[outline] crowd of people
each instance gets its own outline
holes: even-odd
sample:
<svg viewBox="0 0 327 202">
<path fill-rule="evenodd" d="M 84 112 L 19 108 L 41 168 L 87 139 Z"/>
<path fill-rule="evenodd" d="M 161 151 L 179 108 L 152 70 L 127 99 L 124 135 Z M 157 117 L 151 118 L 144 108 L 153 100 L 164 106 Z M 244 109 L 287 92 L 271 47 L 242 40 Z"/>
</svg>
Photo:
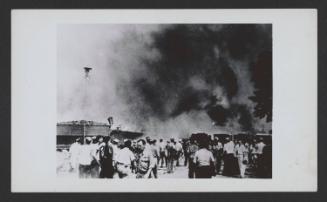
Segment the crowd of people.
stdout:
<svg viewBox="0 0 327 202">
<path fill-rule="evenodd" d="M 183 166 L 188 166 L 188 178 L 210 178 L 219 175 L 244 178 L 247 169 L 251 169 L 253 177 L 271 177 L 271 144 L 264 143 L 263 138 L 256 139 L 249 141 L 233 140 L 229 137 L 223 139 L 206 137 L 198 139 L 179 139 L 171 138 L 167 140 L 161 139 L 153 139 L 149 137 L 142 139 L 132 140 L 128 139 L 122 140 L 107 136 L 98 136 L 94 137 L 79 138 L 69 147 L 70 171 L 77 172 L 80 178 L 112 178 L 116 177 L 123 178 L 158 178 L 158 168 L 165 170 L 167 174 L 175 173 L 176 167 Z"/>
</svg>

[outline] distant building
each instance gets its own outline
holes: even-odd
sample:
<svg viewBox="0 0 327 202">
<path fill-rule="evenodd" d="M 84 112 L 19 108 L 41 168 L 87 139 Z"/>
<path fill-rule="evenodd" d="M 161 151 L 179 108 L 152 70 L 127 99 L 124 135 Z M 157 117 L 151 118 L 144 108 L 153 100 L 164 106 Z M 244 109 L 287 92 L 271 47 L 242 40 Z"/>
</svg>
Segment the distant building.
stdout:
<svg viewBox="0 0 327 202">
<path fill-rule="evenodd" d="M 131 139 L 135 139 L 140 137 L 143 136 L 143 133 L 127 131 L 117 130 L 111 130 L 109 126 L 109 124 L 105 123 L 96 122 L 92 121 L 81 120 L 77 121 L 61 122 L 57 123 L 57 148 L 67 148 L 67 145 L 69 145 L 73 143 L 77 138 L 83 138 L 84 134 L 84 130 L 85 132 L 85 136 L 87 137 L 91 137 L 99 135 L 103 136 L 107 136 L 109 135 L 113 137 L 117 138 L 121 140 L 126 138 Z"/>
<path fill-rule="evenodd" d="M 78 137 L 83 137 L 84 133 L 84 129 L 85 131 L 85 136 L 87 137 L 100 135 L 105 136 L 109 135 L 110 129 L 108 124 L 90 121 L 81 120 L 79 121 L 75 121 L 63 122 L 57 123 L 57 145 L 60 144 L 70 144 L 74 142 Z"/>
</svg>

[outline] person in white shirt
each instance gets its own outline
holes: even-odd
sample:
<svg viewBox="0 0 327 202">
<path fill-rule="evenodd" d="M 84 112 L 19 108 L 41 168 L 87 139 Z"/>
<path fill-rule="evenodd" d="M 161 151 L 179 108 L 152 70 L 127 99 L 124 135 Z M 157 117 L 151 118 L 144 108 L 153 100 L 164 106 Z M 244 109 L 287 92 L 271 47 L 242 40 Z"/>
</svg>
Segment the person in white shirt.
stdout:
<svg viewBox="0 0 327 202">
<path fill-rule="evenodd" d="M 234 148 L 235 146 L 233 140 L 232 142 L 228 136 L 226 139 L 227 143 L 225 144 L 223 149 L 226 154 L 233 154 L 234 156 Z"/>
<path fill-rule="evenodd" d="M 134 153 L 130 150 L 131 145 L 131 141 L 130 140 L 126 140 L 124 143 L 124 148 L 119 151 L 121 152 L 118 153 L 116 158 L 117 170 L 119 177 L 120 178 L 130 178 L 132 175 L 132 166 L 135 166 L 135 157 Z"/>
<path fill-rule="evenodd" d="M 244 144 L 245 148 L 244 159 L 247 163 L 248 165 L 249 161 L 249 157 L 250 147 L 248 142 L 245 142 Z"/>
<path fill-rule="evenodd" d="M 257 172 L 256 170 L 257 175 L 262 175 L 263 171 L 264 164 L 263 161 L 263 151 L 266 145 L 264 144 L 262 136 L 261 138 L 260 136 L 259 143 L 256 144 L 257 154 Z"/>
<path fill-rule="evenodd" d="M 244 178 L 246 166 L 244 162 L 243 163 L 244 159 L 244 156 L 246 152 L 246 149 L 244 145 L 240 139 L 235 147 L 235 154 L 238 160 L 239 170 L 241 179 L 242 178 Z"/>
<path fill-rule="evenodd" d="M 256 144 L 257 151 L 255 152 L 259 155 L 262 155 L 263 154 L 263 150 L 266 145 L 263 143 L 263 138 L 260 138 L 259 143 Z"/>
<path fill-rule="evenodd" d="M 224 150 L 223 148 L 224 154 L 224 162 L 223 175 L 226 176 L 231 176 L 237 173 L 238 171 L 237 167 L 237 162 L 235 166 L 234 160 L 235 158 L 234 154 L 235 150 L 234 151 L 235 146 L 233 141 L 228 137 L 226 139 L 227 143 L 224 146 Z"/>
<path fill-rule="evenodd" d="M 159 146 L 159 153 L 160 159 L 159 161 L 161 166 L 160 167 L 162 168 L 164 164 L 167 165 L 166 162 L 166 143 L 162 140 L 164 139 L 160 139 Z"/>
<path fill-rule="evenodd" d="M 88 138 L 85 139 L 85 144 L 80 147 L 79 158 L 78 156 L 79 164 L 79 174 L 80 178 L 90 178 L 91 176 L 91 172 L 92 168 L 91 164 L 93 160 L 97 161 L 96 156 L 94 156 L 94 154 L 92 150 L 92 146 L 90 144 L 92 140 L 92 139 L 88 137 Z M 97 163 L 99 163 L 98 161 Z"/>
<path fill-rule="evenodd" d="M 81 141 L 80 138 L 77 138 L 75 142 L 71 145 L 69 149 L 70 157 L 70 164 L 73 172 L 77 170 L 78 166 L 78 157 L 80 150 L 81 145 Z"/>
<path fill-rule="evenodd" d="M 199 150 L 195 152 L 194 158 L 194 162 L 196 166 L 195 175 L 196 178 L 210 178 L 213 176 L 215 159 L 214 158 L 212 152 L 207 149 L 209 145 L 209 140 L 208 140 L 202 139 L 204 140 L 199 140 Z"/>
<path fill-rule="evenodd" d="M 182 157 L 183 153 L 183 148 L 181 143 L 182 141 L 181 139 L 177 142 L 176 143 L 175 147 L 176 149 L 176 166 L 179 166 L 180 164 L 180 158 Z"/>
</svg>

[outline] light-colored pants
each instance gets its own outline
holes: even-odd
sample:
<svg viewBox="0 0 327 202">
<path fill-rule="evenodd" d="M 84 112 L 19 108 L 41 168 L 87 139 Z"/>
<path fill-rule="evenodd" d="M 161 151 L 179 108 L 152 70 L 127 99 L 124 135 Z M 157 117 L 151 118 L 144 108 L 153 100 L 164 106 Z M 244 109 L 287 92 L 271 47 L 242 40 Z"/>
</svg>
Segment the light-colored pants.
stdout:
<svg viewBox="0 0 327 202">
<path fill-rule="evenodd" d="M 243 155 L 237 155 L 238 161 L 240 172 L 240 176 L 243 178 L 245 174 L 246 165 L 243 163 L 243 159 L 244 161 Z"/>
</svg>

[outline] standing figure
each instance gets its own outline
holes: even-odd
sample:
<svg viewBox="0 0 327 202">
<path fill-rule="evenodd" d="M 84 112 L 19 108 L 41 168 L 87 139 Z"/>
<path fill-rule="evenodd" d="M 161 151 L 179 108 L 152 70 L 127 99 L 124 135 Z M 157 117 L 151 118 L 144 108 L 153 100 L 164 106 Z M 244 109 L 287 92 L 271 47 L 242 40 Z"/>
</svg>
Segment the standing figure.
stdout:
<svg viewBox="0 0 327 202">
<path fill-rule="evenodd" d="M 100 163 L 101 169 L 100 174 L 100 178 L 113 178 L 114 171 L 113 162 L 113 158 L 112 160 L 113 154 L 113 149 L 110 143 L 110 138 L 111 137 L 107 136 L 104 138 L 104 142 L 99 149 Z"/>
<path fill-rule="evenodd" d="M 196 165 L 194 162 L 194 156 L 197 151 L 198 151 L 198 146 L 196 142 L 196 140 L 192 139 L 191 138 L 190 145 L 188 147 L 188 151 L 187 151 L 189 155 L 188 156 L 188 164 L 189 162 L 188 166 L 189 170 L 188 175 L 189 178 L 193 178 L 195 177 L 195 173 Z"/>
<path fill-rule="evenodd" d="M 79 177 L 82 178 L 91 178 L 92 176 L 92 166 L 91 164 L 94 160 L 97 161 L 96 155 L 95 157 L 94 154 L 92 146 L 90 145 L 92 140 L 91 138 L 87 137 L 85 140 L 85 144 L 81 146 L 79 155 L 78 160 L 79 158 Z M 98 163 L 99 165 L 99 162 L 95 162 Z"/>
<path fill-rule="evenodd" d="M 159 156 L 159 152 L 158 148 L 156 144 L 156 140 L 155 139 L 151 139 L 150 142 L 150 149 L 152 154 L 155 161 L 155 163 L 152 169 L 152 171 L 154 178 L 158 178 L 158 164 Z M 150 175 L 150 179 L 152 177 L 151 173 Z"/>
<path fill-rule="evenodd" d="M 136 163 L 132 164 L 132 173 L 136 173 L 136 165 L 137 157 L 138 149 L 137 142 L 136 140 L 132 140 L 131 150 L 133 153 L 135 158 L 135 162 Z"/>
<path fill-rule="evenodd" d="M 235 154 L 238 160 L 239 169 L 240 177 L 243 178 L 244 178 L 246 166 L 244 160 L 244 156 L 246 152 L 245 150 L 246 150 L 245 146 L 241 140 L 239 140 L 236 145 L 235 148 Z"/>
<path fill-rule="evenodd" d="M 175 155 L 176 161 L 176 166 L 180 166 L 180 160 L 183 154 L 183 147 L 181 143 L 182 143 L 182 142 L 181 138 L 178 142 L 175 142 L 176 156 Z"/>
<path fill-rule="evenodd" d="M 140 139 L 137 143 L 138 147 L 138 151 L 139 151 L 137 159 L 136 168 L 136 178 L 149 178 L 151 172 L 155 164 L 155 160 L 153 157 L 153 155 L 150 150 L 145 148 L 146 146 L 146 142 L 144 139 Z"/>
<path fill-rule="evenodd" d="M 214 166 L 215 161 L 212 153 L 209 149 L 208 151 L 209 144 L 209 140 L 201 139 L 203 140 L 199 140 L 199 150 L 195 152 L 194 159 L 193 161 L 196 166 L 195 175 L 196 178 L 210 178 L 213 176 Z"/>
<path fill-rule="evenodd" d="M 215 167 L 215 172 L 216 174 L 220 174 L 221 164 L 223 157 L 223 144 L 220 142 L 218 137 L 215 137 L 213 147 L 213 152 L 216 164 Z"/>
<path fill-rule="evenodd" d="M 114 173 L 114 175 L 117 170 L 116 164 L 116 160 L 120 150 L 118 146 L 119 140 L 116 138 L 112 140 L 112 144 L 111 144 L 113 152 L 113 161 Z"/>
<path fill-rule="evenodd" d="M 188 147 L 190 146 L 190 141 L 188 140 L 185 141 L 184 140 L 182 145 L 183 145 L 184 160 L 184 166 L 187 166 L 189 159 Z"/>
<path fill-rule="evenodd" d="M 248 142 L 245 142 L 244 144 L 245 148 L 244 153 L 244 159 L 243 161 L 247 167 L 249 163 L 249 157 L 250 147 Z"/>
<path fill-rule="evenodd" d="M 164 141 L 162 140 L 164 139 L 160 139 L 159 146 L 160 163 L 162 165 L 160 166 L 162 169 L 163 165 L 165 165 L 167 166 L 166 157 L 166 145 Z"/>
<path fill-rule="evenodd" d="M 91 149 L 93 154 L 93 156 L 97 157 L 93 160 L 91 164 L 92 165 L 91 176 L 94 178 L 98 178 L 100 174 L 99 155 L 99 149 L 102 145 L 103 141 L 103 137 L 101 136 L 94 137 L 96 136 L 92 137 Z"/>
<path fill-rule="evenodd" d="M 176 157 L 176 151 L 175 147 L 174 140 L 172 137 L 171 139 L 167 144 L 166 149 L 167 147 L 167 173 L 173 173 L 174 169 L 174 160 Z"/>
<path fill-rule="evenodd" d="M 235 175 L 237 168 L 234 162 L 234 143 L 228 136 L 226 139 L 227 143 L 224 146 L 224 158 L 223 156 L 224 162 L 223 175 L 226 176 L 230 176 Z"/>
<path fill-rule="evenodd" d="M 70 164 L 72 172 L 73 172 L 77 171 L 78 167 L 78 156 L 80 151 L 81 143 L 81 139 L 79 138 L 77 138 L 75 142 L 71 145 L 69 149 L 70 157 Z"/>
<path fill-rule="evenodd" d="M 124 146 L 120 151 L 117 156 L 116 159 L 117 170 L 119 178 L 130 178 L 132 174 L 132 167 L 135 162 L 135 158 L 134 153 L 130 150 L 131 146 L 131 141 L 129 140 L 125 140 L 124 142 Z"/>
<path fill-rule="evenodd" d="M 264 169 L 263 156 L 263 152 L 266 145 L 264 144 L 263 139 L 264 138 L 260 137 L 259 142 L 256 146 L 257 150 L 257 174 L 260 178 L 261 177 L 264 175 Z"/>
<path fill-rule="evenodd" d="M 252 168 L 256 169 L 257 167 L 257 143 L 255 139 L 253 139 L 253 141 L 251 145 L 250 144 L 249 152 L 250 160 L 249 158 L 249 163 Z"/>
<path fill-rule="evenodd" d="M 262 159 L 263 167 L 263 173 L 262 177 L 269 178 L 273 177 L 272 176 L 272 146 L 270 141 L 268 141 L 266 145 L 263 149 Z"/>
</svg>

